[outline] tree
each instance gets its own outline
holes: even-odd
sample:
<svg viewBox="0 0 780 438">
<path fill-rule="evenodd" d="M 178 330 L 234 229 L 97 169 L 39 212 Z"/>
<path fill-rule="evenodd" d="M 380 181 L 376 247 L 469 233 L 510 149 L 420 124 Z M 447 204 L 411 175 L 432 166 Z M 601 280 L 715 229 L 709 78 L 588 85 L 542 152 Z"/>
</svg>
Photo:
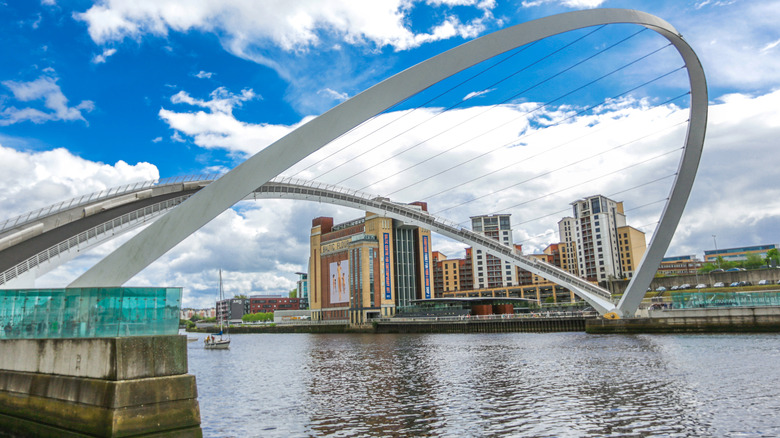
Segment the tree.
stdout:
<svg viewBox="0 0 780 438">
<path fill-rule="evenodd" d="M 293 288 L 289 293 L 289 298 L 297 298 L 297 288 Z"/>
<path fill-rule="evenodd" d="M 764 262 L 763 258 L 757 254 L 753 253 L 746 254 L 746 260 L 741 265 L 746 269 L 756 269 L 763 266 Z"/>
<path fill-rule="evenodd" d="M 237 294 L 233 296 L 235 297 L 233 298 L 238 299 L 244 299 L 248 298 L 246 294 Z"/>
<path fill-rule="evenodd" d="M 773 248 L 767 251 L 765 262 L 766 261 L 767 266 L 778 266 L 780 263 L 780 253 L 777 248 Z"/>
</svg>

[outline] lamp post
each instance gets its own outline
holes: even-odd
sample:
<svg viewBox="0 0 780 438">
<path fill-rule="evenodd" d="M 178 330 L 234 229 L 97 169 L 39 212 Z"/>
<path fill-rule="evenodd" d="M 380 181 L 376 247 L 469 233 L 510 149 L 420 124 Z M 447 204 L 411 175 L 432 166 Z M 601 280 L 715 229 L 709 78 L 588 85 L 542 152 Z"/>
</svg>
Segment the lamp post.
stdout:
<svg viewBox="0 0 780 438">
<path fill-rule="evenodd" d="M 713 238 L 715 249 L 716 252 L 718 248 L 717 249 L 716 235 L 713 234 L 712 236 Z M 722 267 L 720 265 L 719 258 L 716 253 L 716 260 L 718 264 L 718 268 Z"/>
</svg>

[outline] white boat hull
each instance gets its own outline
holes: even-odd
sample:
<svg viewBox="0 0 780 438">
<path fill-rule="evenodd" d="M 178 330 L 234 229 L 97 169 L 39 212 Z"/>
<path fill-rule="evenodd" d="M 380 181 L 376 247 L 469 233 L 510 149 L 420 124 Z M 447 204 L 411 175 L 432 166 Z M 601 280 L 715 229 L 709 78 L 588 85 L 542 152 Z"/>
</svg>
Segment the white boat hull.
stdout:
<svg viewBox="0 0 780 438">
<path fill-rule="evenodd" d="M 220 339 L 216 340 L 210 340 L 204 341 L 204 348 L 207 349 L 228 349 L 230 344 L 230 340 L 229 339 L 223 340 L 218 340 Z"/>
</svg>

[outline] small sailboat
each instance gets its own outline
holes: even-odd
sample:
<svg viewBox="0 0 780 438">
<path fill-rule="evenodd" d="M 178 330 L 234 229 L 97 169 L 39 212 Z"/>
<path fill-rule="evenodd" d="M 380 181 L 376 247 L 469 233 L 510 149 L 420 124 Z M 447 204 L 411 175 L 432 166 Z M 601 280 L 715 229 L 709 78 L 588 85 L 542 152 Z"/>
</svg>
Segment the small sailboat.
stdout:
<svg viewBox="0 0 780 438">
<path fill-rule="evenodd" d="M 219 324 L 219 332 L 207 336 L 204 340 L 204 349 L 228 349 L 230 344 L 230 338 L 226 326 L 223 330 L 223 323 L 224 315 L 217 312 L 217 316 Z M 217 307 L 220 301 L 224 300 L 223 292 L 221 268 L 219 271 L 219 299 L 217 302 Z"/>
</svg>

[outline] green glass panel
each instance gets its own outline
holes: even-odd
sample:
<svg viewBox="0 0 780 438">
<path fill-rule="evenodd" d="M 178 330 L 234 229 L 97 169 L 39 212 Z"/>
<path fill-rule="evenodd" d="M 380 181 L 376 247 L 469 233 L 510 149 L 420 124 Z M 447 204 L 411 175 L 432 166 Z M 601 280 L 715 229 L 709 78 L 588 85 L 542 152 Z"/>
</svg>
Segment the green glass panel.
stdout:
<svg viewBox="0 0 780 438">
<path fill-rule="evenodd" d="M 155 335 L 175 335 L 178 331 L 179 313 L 182 292 L 181 288 L 118 288 L 33 289 L 21 290 L 0 290 L 0 339 L 86 338 Z"/>
<path fill-rule="evenodd" d="M 673 308 L 684 309 L 721 307 L 743 307 L 766 306 L 780 306 L 780 293 L 776 292 L 711 292 L 675 293 L 674 291 L 671 295 Z"/>
</svg>

